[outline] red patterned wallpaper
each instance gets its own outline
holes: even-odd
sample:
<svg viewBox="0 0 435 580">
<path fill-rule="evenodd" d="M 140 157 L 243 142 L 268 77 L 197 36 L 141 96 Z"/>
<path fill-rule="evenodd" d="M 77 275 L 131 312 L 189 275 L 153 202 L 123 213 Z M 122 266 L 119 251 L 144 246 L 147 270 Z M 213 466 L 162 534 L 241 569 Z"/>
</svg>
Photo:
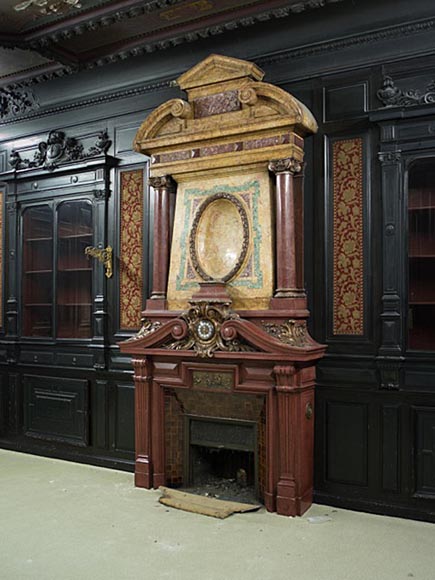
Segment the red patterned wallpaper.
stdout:
<svg viewBox="0 0 435 580">
<path fill-rule="evenodd" d="M 143 247 L 143 219 L 144 173 L 143 169 L 122 172 L 120 182 L 120 329 L 125 330 L 134 330 L 140 328 L 143 292 L 142 269 Z"/>
<path fill-rule="evenodd" d="M 333 170 L 333 255 L 334 259 L 333 286 L 333 335 L 364 335 L 364 266 L 363 243 L 363 140 L 358 138 L 335 141 L 332 146 Z"/>
</svg>

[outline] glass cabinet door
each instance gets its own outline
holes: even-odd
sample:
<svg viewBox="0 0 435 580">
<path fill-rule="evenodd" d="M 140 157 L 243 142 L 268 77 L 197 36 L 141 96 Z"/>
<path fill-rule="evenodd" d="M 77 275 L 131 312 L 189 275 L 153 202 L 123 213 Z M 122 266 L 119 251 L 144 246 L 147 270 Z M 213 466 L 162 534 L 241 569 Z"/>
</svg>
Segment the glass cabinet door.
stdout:
<svg viewBox="0 0 435 580">
<path fill-rule="evenodd" d="M 93 235 L 92 204 L 87 201 L 68 201 L 59 205 L 57 211 L 58 235 L 57 262 L 57 338 L 92 338 L 91 326 L 92 300 L 92 264 L 85 254 L 84 249 L 93 243 Z"/>
<path fill-rule="evenodd" d="M 43 337 L 52 336 L 53 331 L 53 215 L 51 207 L 47 205 L 25 209 L 23 216 L 23 262 L 22 285 L 23 321 L 22 332 L 23 336 L 34 337 Z"/>
<path fill-rule="evenodd" d="M 435 157 L 415 162 L 410 168 L 408 186 L 408 235 L 409 291 L 408 348 L 420 350 L 435 350 L 435 185 Z"/>
</svg>

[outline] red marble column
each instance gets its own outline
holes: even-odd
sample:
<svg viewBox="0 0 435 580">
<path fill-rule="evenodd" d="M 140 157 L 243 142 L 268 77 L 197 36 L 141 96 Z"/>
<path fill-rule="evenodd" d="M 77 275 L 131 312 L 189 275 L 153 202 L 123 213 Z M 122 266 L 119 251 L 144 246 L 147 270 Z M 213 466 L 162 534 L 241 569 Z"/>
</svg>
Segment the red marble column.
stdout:
<svg viewBox="0 0 435 580">
<path fill-rule="evenodd" d="M 301 173 L 302 169 L 302 163 L 293 158 L 273 160 L 269 164 L 269 170 L 276 174 L 276 201 L 275 205 L 276 231 L 276 287 L 274 299 L 305 299 L 303 275 L 303 198 Z M 271 306 L 279 306 L 276 300 Z M 295 180 L 295 175 L 299 176 Z"/>
<path fill-rule="evenodd" d="M 154 236 L 153 243 L 153 284 L 150 298 L 147 302 L 146 307 L 147 310 L 161 310 L 166 308 L 166 298 L 169 264 L 171 237 L 171 203 L 175 192 L 176 185 L 173 179 L 169 176 L 149 178 L 149 184 L 154 188 L 154 223 L 153 232 Z"/>
<path fill-rule="evenodd" d="M 135 486 L 151 489 L 153 475 L 151 449 L 151 415 L 152 411 L 151 404 L 151 362 L 144 358 L 133 359 L 135 390 Z"/>
</svg>

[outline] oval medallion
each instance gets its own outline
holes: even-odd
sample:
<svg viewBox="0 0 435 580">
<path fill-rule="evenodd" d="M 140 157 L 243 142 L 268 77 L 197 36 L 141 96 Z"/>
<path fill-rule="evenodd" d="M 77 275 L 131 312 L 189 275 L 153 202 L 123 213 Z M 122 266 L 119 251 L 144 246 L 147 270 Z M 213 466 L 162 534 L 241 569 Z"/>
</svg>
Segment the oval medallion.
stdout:
<svg viewBox="0 0 435 580">
<path fill-rule="evenodd" d="M 249 231 L 248 218 L 245 210 L 241 203 L 235 196 L 225 193 L 218 193 L 205 200 L 198 210 L 193 223 L 190 240 L 190 252 L 193 266 L 202 279 L 207 281 L 218 280 L 226 282 L 235 276 L 242 266 L 248 249 L 249 239 Z"/>
</svg>

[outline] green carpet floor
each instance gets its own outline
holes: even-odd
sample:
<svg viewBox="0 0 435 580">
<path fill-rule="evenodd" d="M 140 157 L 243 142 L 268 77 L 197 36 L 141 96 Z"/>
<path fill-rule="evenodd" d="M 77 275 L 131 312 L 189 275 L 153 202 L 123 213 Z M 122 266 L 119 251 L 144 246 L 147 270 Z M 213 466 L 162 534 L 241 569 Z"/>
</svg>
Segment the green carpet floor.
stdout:
<svg viewBox="0 0 435 580">
<path fill-rule="evenodd" d="M 158 503 L 159 492 L 134 488 L 132 474 L 0 450 L 0 580 L 7 580 L 143 580 L 379 580 L 435 580 L 435 525 L 426 523 L 359 513 L 317 505 L 313 506 L 303 518 L 287 518 L 262 511 L 233 515 L 224 521 L 168 508 Z"/>
</svg>

